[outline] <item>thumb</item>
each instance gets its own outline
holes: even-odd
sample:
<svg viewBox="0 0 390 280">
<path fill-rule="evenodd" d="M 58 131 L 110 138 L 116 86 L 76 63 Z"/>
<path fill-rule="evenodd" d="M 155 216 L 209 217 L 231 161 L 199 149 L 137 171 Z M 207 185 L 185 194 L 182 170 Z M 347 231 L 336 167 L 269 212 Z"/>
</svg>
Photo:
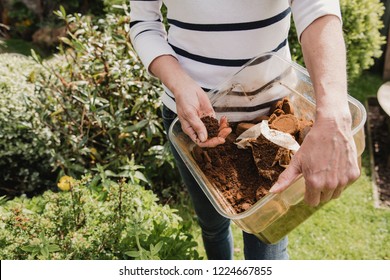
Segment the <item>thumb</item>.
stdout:
<svg viewBox="0 0 390 280">
<path fill-rule="evenodd" d="M 289 187 L 297 178 L 301 173 L 300 166 L 299 166 L 297 161 L 293 159 L 292 159 L 290 163 L 286 169 L 280 174 L 277 181 L 272 187 L 270 190 L 271 193 L 279 193 L 283 191 Z"/>
</svg>

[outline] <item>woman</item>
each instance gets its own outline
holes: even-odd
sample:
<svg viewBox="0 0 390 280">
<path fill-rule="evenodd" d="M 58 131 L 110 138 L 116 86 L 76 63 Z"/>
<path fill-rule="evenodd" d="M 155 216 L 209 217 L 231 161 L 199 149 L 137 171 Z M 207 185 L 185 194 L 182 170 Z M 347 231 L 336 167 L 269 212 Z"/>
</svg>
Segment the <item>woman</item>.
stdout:
<svg viewBox="0 0 390 280">
<path fill-rule="evenodd" d="M 287 39 L 290 26 L 290 18 L 292 13 L 304 55 L 305 63 L 311 77 L 315 91 L 317 108 L 315 123 L 288 167 L 281 175 L 271 191 L 279 192 L 288 187 L 298 175 L 303 174 L 306 184 L 305 201 L 310 205 L 314 206 L 338 197 L 346 186 L 356 180 L 360 174 L 351 129 L 351 118 L 348 107 L 347 96 L 346 57 L 339 4 L 338 0 L 240 0 L 180 0 L 130 1 L 131 12 L 130 35 L 134 47 L 148 71 L 162 81 L 165 91 L 162 97 L 164 124 L 167 129 L 174 118 L 178 116 L 184 132 L 200 146 L 207 147 L 221 144 L 230 131 L 226 124 L 226 119 L 221 121 L 222 131 L 218 137 L 207 140 L 207 132 L 200 118 L 206 115 L 216 115 L 205 91 L 213 88 L 236 71 L 251 58 L 266 52 L 274 52 L 283 57 L 289 59 L 290 53 Z M 219 215 L 203 193 L 173 148 L 179 170 L 188 189 L 201 227 L 205 249 L 209 259 L 231 259 L 233 244 L 230 228 L 230 221 Z M 287 259 L 287 238 L 273 245 L 264 244 L 253 235 L 243 233 L 245 259 Z M 164 27 L 160 10 L 162 1 L 167 6 L 169 29 L 168 35 Z"/>
</svg>

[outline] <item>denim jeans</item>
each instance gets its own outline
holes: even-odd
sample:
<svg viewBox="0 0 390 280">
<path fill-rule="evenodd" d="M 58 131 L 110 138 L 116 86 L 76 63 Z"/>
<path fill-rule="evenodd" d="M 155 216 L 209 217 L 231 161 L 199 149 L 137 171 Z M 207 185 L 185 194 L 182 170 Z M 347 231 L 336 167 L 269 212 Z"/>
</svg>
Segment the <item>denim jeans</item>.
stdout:
<svg viewBox="0 0 390 280">
<path fill-rule="evenodd" d="M 230 220 L 220 215 L 216 210 L 204 193 L 171 143 L 171 149 L 181 176 L 184 183 L 187 188 L 193 204 L 202 233 L 202 237 L 205 249 L 208 259 L 221 260 L 228 260 L 233 259 L 233 239 L 230 224 Z M 287 237 L 275 244 L 268 244 L 264 243 L 255 236 L 243 231 L 244 253 L 245 259 L 254 260 L 288 259 L 287 246 Z M 164 126 L 167 133 L 171 124 L 176 117 L 175 113 L 165 106 L 163 106 L 162 113 Z"/>
</svg>

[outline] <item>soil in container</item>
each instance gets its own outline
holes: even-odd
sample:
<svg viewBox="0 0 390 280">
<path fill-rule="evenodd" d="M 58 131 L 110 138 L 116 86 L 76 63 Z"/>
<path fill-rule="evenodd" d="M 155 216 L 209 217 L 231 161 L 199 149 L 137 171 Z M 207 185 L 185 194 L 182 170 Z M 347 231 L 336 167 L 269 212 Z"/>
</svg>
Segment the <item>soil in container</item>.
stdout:
<svg viewBox="0 0 390 280">
<path fill-rule="evenodd" d="M 311 120 L 298 119 L 293 115 L 294 111 L 289 99 L 285 98 L 272 105 L 268 116 L 260 116 L 252 121 L 237 123 L 229 123 L 233 131 L 227 138 L 225 143 L 216 147 L 210 148 L 202 148 L 195 146 L 192 152 L 193 157 L 209 180 L 215 185 L 237 213 L 245 211 L 267 194 L 285 167 L 289 163 L 286 159 L 286 154 L 287 150 L 269 141 L 261 135 L 252 143 L 251 148 L 245 149 L 239 149 L 235 143 L 237 136 L 247 129 L 264 119 L 268 119 L 270 128 L 279 130 L 291 134 L 301 144 L 305 136 L 310 129 L 313 123 Z M 217 120 L 209 117 L 202 119 L 208 131 L 209 136 L 218 134 L 218 129 L 219 125 Z"/>
</svg>

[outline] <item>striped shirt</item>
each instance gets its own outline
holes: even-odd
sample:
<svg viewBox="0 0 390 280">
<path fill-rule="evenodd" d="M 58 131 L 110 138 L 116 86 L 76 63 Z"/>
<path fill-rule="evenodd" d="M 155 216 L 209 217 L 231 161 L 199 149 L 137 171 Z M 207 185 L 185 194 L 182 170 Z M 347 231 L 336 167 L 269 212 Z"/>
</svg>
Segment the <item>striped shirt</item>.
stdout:
<svg viewBox="0 0 390 280">
<path fill-rule="evenodd" d="M 287 39 L 292 13 L 299 37 L 304 29 L 316 19 L 324 15 L 331 14 L 341 17 L 339 4 L 339 0 L 163 0 L 130 0 L 131 16 L 130 29 L 130 37 L 136 51 L 147 70 L 152 61 L 160 55 L 171 55 L 177 58 L 183 69 L 203 88 L 207 91 L 214 88 L 240 69 L 247 62 L 258 55 L 269 52 L 274 52 L 283 58 L 290 59 L 290 53 Z M 176 108 L 173 95 L 166 87 L 162 99 L 167 107 L 176 112 Z M 168 33 L 164 27 L 160 10 L 163 2 L 167 8 L 167 17 L 169 28 Z"/>
</svg>

